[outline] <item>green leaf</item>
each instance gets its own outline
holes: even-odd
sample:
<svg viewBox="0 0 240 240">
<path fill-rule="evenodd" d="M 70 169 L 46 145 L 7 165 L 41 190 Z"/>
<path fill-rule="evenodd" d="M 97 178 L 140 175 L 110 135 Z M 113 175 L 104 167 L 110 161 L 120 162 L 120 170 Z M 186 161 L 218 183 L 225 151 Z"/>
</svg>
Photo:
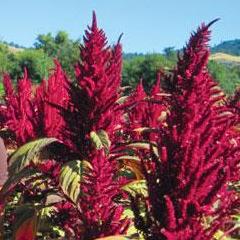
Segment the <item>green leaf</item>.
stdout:
<svg viewBox="0 0 240 240">
<path fill-rule="evenodd" d="M 91 167 L 90 163 L 84 160 L 80 161 L 81 160 L 75 160 L 67 163 L 63 165 L 62 169 L 61 169 L 59 181 L 61 187 L 63 191 L 72 201 L 76 203 L 80 195 L 80 185 L 86 173 Z"/>
<path fill-rule="evenodd" d="M 144 195 L 142 196 L 147 197 L 148 195 L 148 191 L 147 187 L 146 180 L 136 180 L 134 181 L 133 181 L 129 183 L 122 187 L 123 190 L 127 192 L 133 196 L 140 195 Z"/>
<path fill-rule="evenodd" d="M 92 131 L 91 130 L 90 137 L 90 138 L 96 149 L 102 149 L 103 147 L 101 140 L 96 132 Z"/>
<path fill-rule="evenodd" d="M 38 233 L 39 233 L 43 236 L 48 234 L 54 232 L 53 228 L 54 228 L 53 222 L 51 222 L 51 219 L 56 210 L 55 211 L 55 207 L 51 206 L 52 207 L 45 207 L 41 208 L 38 214 L 38 227 L 37 225 Z"/>
<path fill-rule="evenodd" d="M 124 211 L 121 217 L 121 219 L 130 219 L 132 220 L 127 230 L 126 234 L 129 239 L 144 240 L 143 235 L 142 237 L 140 233 L 137 229 L 134 224 L 134 214 L 131 208 L 127 207 L 125 207 Z"/>
<path fill-rule="evenodd" d="M 146 127 L 139 127 L 141 128 L 136 128 L 132 130 L 138 133 L 142 133 L 151 132 L 155 130 L 154 128 Z"/>
<path fill-rule="evenodd" d="M 136 156 L 126 155 L 122 155 L 124 156 L 117 157 L 116 160 L 127 160 L 140 161 L 140 158 Z"/>
<path fill-rule="evenodd" d="M 126 219 L 124 218 L 130 219 L 134 219 L 134 214 L 131 208 L 128 208 L 126 207 L 123 212 L 122 217 L 121 215 L 121 219 Z"/>
<path fill-rule="evenodd" d="M 11 176 L 19 172 L 24 168 L 30 164 L 31 162 L 35 162 L 35 163 L 39 161 L 38 157 L 41 151 L 47 146 L 54 142 L 58 142 L 58 140 L 54 138 L 43 138 L 33 141 L 32 141 L 24 145 L 19 148 L 10 156 L 9 163 L 9 172 L 10 176 Z"/>
<path fill-rule="evenodd" d="M 65 231 L 58 226 L 54 226 L 53 228 L 53 232 L 57 234 L 57 235 L 61 237 L 65 237 Z"/>
<path fill-rule="evenodd" d="M 3 186 L 0 192 L 0 199 L 3 200 L 7 195 L 20 181 L 25 180 L 32 178 L 43 175 L 36 169 L 28 168 L 24 168 L 19 172 L 14 175 L 10 176 Z"/>
<path fill-rule="evenodd" d="M 130 96 L 123 96 L 119 98 L 116 102 L 116 103 L 121 104 L 125 103 L 129 97 Z"/>
<path fill-rule="evenodd" d="M 95 147 L 95 148 L 99 150 L 104 148 L 106 152 L 107 151 L 108 151 L 110 147 L 111 143 L 109 139 L 108 135 L 104 130 L 100 130 L 96 132 L 94 131 L 93 130 L 90 134 L 90 138 Z"/>
<path fill-rule="evenodd" d="M 159 156 L 157 145 L 155 143 L 145 142 L 136 142 L 128 144 L 127 143 L 127 147 L 128 147 L 132 149 L 143 149 L 150 150 L 152 147 L 153 153 L 157 156 Z"/>
<path fill-rule="evenodd" d="M 94 239 L 97 240 L 129 240 L 131 239 L 123 235 L 112 235 L 114 236 L 110 236 L 101 238 Z"/>
<path fill-rule="evenodd" d="M 107 132 L 106 132 L 103 130 L 99 130 L 98 133 L 98 135 L 102 143 L 103 147 L 107 150 L 109 150 L 109 149 L 111 145 L 110 139 L 109 138 Z"/>
</svg>

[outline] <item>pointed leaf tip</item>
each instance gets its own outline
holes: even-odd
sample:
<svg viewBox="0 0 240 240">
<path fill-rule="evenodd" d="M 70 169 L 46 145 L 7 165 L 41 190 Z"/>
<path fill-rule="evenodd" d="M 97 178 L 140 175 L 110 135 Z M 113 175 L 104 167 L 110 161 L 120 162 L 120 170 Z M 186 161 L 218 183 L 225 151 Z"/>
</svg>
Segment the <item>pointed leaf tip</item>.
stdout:
<svg viewBox="0 0 240 240">
<path fill-rule="evenodd" d="M 117 44 L 120 44 L 121 38 L 122 40 L 123 33 L 121 33 L 118 39 Z"/>
<path fill-rule="evenodd" d="M 216 22 L 220 20 L 220 18 L 217 18 L 213 20 L 209 23 L 208 23 L 206 27 L 208 28 L 214 24 Z"/>
<path fill-rule="evenodd" d="M 27 67 L 24 67 L 24 77 L 23 78 L 27 79 L 28 77 L 28 72 Z"/>
<path fill-rule="evenodd" d="M 96 29 L 97 27 L 97 20 L 95 11 L 93 11 L 92 18 L 92 29 Z"/>
<path fill-rule="evenodd" d="M 53 59 L 55 66 L 60 66 L 60 63 L 58 59 L 56 58 Z"/>
</svg>

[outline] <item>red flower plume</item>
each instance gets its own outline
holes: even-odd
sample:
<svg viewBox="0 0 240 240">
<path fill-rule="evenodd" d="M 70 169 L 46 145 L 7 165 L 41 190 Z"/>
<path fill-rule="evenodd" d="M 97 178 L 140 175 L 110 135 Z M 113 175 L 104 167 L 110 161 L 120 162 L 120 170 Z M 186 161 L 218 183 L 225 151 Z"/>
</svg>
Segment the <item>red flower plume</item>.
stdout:
<svg viewBox="0 0 240 240">
<path fill-rule="evenodd" d="M 146 239 L 169 239 L 188 240 L 193 239 L 198 240 L 210 240 L 215 232 L 223 227 L 231 212 L 239 208 L 239 199 L 234 191 L 229 190 L 228 182 L 232 180 L 231 176 L 238 168 L 240 156 L 240 149 L 236 137 L 232 135 L 231 129 L 235 122 L 234 114 L 223 102 L 224 96 L 208 73 L 206 68 L 209 51 L 207 44 L 209 37 L 209 25 L 203 24 L 191 38 L 179 61 L 176 69 L 169 84 L 170 94 L 169 107 L 170 113 L 158 139 L 160 158 L 152 153 L 152 159 L 157 169 L 149 171 L 145 166 L 145 176 L 148 182 L 149 198 L 147 205 L 147 213 L 145 221 L 140 215 L 137 205 L 137 200 L 133 201 L 133 208 L 136 215 L 136 226 L 145 233 Z M 205 217 L 213 219 L 207 226 L 202 225 Z"/>
<path fill-rule="evenodd" d="M 37 125 L 36 110 L 33 105 L 32 100 L 32 88 L 31 81 L 28 77 L 26 68 L 24 72 L 24 77 L 17 82 L 17 88 L 15 93 L 9 76 L 7 75 L 4 76 L 5 97 L 6 109 L 3 113 L 4 113 L 4 118 L 5 126 L 12 131 L 15 135 L 18 146 L 32 139 L 36 138 L 37 134 Z"/>
<path fill-rule="evenodd" d="M 73 84 L 70 87 L 71 97 L 69 109 L 63 114 L 67 125 L 65 138 L 69 140 L 68 144 L 75 150 L 84 155 L 89 151 L 89 137 L 91 131 L 96 131 L 103 130 L 107 132 L 111 140 L 115 137 L 115 133 L 122 123 L 122 112 L 116 102 L 119 97 L 120 82 L 121 78 L 120 76 L 122 60 L 121 46 L 119 42 L 113 49 L 107 46 L 107 41 L 104 32 L 98 28 L 95 13 L 93 15 L 92 26 L 85 32 L 84 43 L 81 47 L 80 61 L 76 67 L 76 71 L 77 86 Z"/>
<path fill-rule="evenodd" d="M 53 72 L 47 81 L 43 80 L 40 86 L 37 88 L 36 93 L 35 101 L 37 106 L 39 119 L 39 123 L 41 132 L 38 134 L 47 137 L 55 137 L 63 141 L 63 132 L 65 128 L 65 122 L 61 113 L 61 108 L 65 108 L 68 106 L 69 100 L 68 86 L 70 81 L 62 69 L 60 63 L 55 59 L 55 68 Z"/>
</svg>

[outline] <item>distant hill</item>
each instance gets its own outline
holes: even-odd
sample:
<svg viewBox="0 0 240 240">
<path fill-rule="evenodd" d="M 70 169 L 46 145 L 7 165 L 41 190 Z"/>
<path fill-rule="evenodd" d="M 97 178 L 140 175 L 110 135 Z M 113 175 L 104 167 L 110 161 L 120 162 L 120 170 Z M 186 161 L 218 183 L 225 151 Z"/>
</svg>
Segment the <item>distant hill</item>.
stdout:
<svg viewBox="0 0 240 240">
<path fill-rule="evenodd" d="M 225 41 L 211 48 L 212 52 L 212 53 L 216 53 L 218 52 L 234 55 L 240 56 L 240 39 L 237 39 L 233 40 Z"/>
<path fill-rule="evenodd" d="M 17 52 L 22 51 L 27 48 L 24 47 L 19 45 L 12 42 L 9 43 L 5 41 L 0 41 L 0 45 L 1 44 L 7 47 L 11 53 L 15 53 Z"/>
<path fill-rule="evenodd" d="M 125 53 L 124 51 L 123 55 L 123 59 L 125 60 L 129 60 L 135 58 L 136 57 L 143 56 L 146 54 L 140 53 Z"/>
<path fill-rule="evenodd" d="M 20 51 L 24 51 L 24 48 L 18 48 L 10 46 L 8 46 L 10 52 L 15 53 Z"/>
<path fill-rule="evenodd" d="M 215 53 L 210 56 L 210 60 L 214 60 L 214 61 L 228 65 L 239 65 L 240 67 L 240 56 L 232 55 L 220 52 L 216 53 Z"/>
<path fill-rule="evenodd" d="M 2 43 L 6 45 L 15 49 L 25 49 L 25 47 L 16 43 L 12 42 L 2 41 Z"/>
</svg>

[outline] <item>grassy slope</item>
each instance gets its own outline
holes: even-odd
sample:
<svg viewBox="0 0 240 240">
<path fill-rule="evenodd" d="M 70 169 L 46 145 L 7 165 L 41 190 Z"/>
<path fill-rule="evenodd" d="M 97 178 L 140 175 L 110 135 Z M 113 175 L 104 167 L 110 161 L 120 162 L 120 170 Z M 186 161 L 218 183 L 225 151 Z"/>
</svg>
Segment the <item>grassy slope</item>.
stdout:
<svg viewBox="0 0 240 240">
<path fill-rule="evenodd" d="M 219 53 L 212 54 L 210 57 L 210 59 L 218 62 L 227 63 L 238 65 L 240 65 L 240 56 L 236 56 L 224 53 L 219 52 Z"/>
</svg>

